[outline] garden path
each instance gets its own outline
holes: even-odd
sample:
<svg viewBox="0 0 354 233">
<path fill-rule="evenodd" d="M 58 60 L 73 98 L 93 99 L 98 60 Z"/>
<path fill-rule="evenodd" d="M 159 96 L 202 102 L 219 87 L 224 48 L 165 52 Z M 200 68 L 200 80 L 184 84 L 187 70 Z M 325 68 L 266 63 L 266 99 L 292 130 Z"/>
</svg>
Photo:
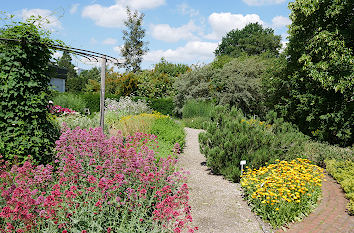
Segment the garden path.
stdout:
<svg viewBox="0 0 354 233">
<path fill-rule="evenodd" d="M 186 146 L 183 154 L 180 155 L 178 165 L 185 170 L 190 172 L 187 183 L 190 190 L 190 199 L 191 211 L 193 219 L 193 225 L 198 226 L 200 233 L 236 233 L 271 232 L 270 226 L 265 224 L 256 216 L 252 213 L 249 207 L 242 197 L 241 187 L 239 183 L 232 183 L 226 180 L 221 176 L 213 175 L 205 164 L 205 158 L 200 152 L 199 148 L 198 135 L 202 130 L 193 129 L 189 128 L 185 128 L 186 134 Z"/>
<path fill-rule="evenodd" d="M 348 202 L 342 189 L 338 183 L 332 178 L 327 175 L 325 176 L 326 181 L 323 181 L 322 189 L 322 193 L 323 197 L 319 205 L 310 215 L 306 217 L 303 221 L 292 224 L 286 229 L 278 231 L 277 233 L 283 232 L 290 233 L 306 232 L 307 233 L 354 233 L 354 216 L 349 216 L 346 210 L 346 205 Z"/>
</svg>

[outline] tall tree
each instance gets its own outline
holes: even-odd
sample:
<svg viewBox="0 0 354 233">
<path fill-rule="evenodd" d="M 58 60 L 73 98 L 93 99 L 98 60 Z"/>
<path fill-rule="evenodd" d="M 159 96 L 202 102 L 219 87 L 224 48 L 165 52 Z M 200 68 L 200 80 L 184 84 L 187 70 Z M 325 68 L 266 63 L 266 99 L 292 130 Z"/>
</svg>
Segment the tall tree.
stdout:
<svg viewBox="0 0 354 233">
<path fill-rule="evenodd" d="M 145 29 L 142 28 L 144 13 L 139 13 L 136 9 L 133 13 L 127 6 L 127 13 L 128 17 L 124 24 L 126 26 L 126 30 L 123 30 L 123 36 L 124 44 L 121 50 L 122 55 L 125 59 L 125 63 L 123 66 L 127 72 L 135 72 L 140 71 L 140 67 L 144 54 L 146 54 L 148 50 L 147 46 L 147 42 L 144 42 L 143 39 L 145 35 Z"/>
<path fill-rule="evenodd" d="M 287 119 L 297 124 L 302 131 L 319 139 L 343 145 L 351 145 L 354 141 L 353 133 L 354 111 L 354 38 L 353 34 L 354 28 L 354 2 L 349 0 L 335 0 L 331 1 L 325 0 L 297 0 L 289 4 L 291 11 L 290 17 L 292 21 L 289 31 L 289 42 L 287 46 L 287 55 L 288 61 L 285 71 L 278 80 L 280 90 L 275 92 L 283 93 L 277 106 Z"/>
<path fill-rule="evenodd" d="M 268 52 L 274 55 L 278 54 L 281 47 L 280 41 L 281 37 L 277 35 L 274 35 L 274 30 L 270 28 L 263 28 L 261 24 L 255 23 L 250 23 L 240 30 L 239 29 L 233 30 L 229 32 L 223 37 L 221 42 L 218 47 L 214 52 L 216 56 L 226 55 L 234 57 L 237 57 L 244 53 L 248 55 L 258 55 L 265 52 Z"/>
<path fill-rule="evenodd" d="M 77 73 L 74 68 L 76 67 L 72 64 L 72 59 L 69 53 L 65 51 L 64 50 L 62 57 L 57 60 L 57 65 L 61 68 L 63 68 L 67 70 L 68 71 L 67 75 L 66 86 L 66 91 L 81 91 L 84 84 L 83 84 L 81 79 L 79 79 Z"/>
</svg>

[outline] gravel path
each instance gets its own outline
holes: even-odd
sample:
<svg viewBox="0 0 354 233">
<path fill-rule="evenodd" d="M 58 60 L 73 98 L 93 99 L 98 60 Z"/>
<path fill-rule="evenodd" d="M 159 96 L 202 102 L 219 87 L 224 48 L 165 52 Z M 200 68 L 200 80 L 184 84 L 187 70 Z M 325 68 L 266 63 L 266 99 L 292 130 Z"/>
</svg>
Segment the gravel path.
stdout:
<svg viewBox="0 0 354 233">
<path fill-rule="evenodd" d="M 239 183 L 232 183 L 226 180 L 221 176 L 212 175 L 205 164 L 205 158 L 200 152 L 199 147 L 198 134 L 203 131 L 189 128 L 185 128 L 186 134 L 186 146 L 183 154 L 180 155 L 178 165 L 185 170 L 190 172 L 188 180 L 188 185 L 190 189 L 190 199 L 191 211 L 193 219 L 193 225 L 198 226 L 201 233 L 234 233 L 243 232 L 247 233 L 260 232 L 271 232 L 270 226 L 265 224 L 256 216 L 252 213 L 248 205 L 241 197 L 242 192 Z"/>
</svg>

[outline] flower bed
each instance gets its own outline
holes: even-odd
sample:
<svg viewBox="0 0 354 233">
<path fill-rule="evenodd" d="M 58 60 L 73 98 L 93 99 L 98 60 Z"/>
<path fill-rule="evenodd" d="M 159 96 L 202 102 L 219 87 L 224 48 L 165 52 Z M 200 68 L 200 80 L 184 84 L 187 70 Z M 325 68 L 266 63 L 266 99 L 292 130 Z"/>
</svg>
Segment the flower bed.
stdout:
<svg viewBox="0 0 354 233">
<path fill-rule="evenodd" d="M 0 232 L 128 232 L 159 232 L 170 231 L 179 232 L 187 227 L 191 233 L 195 230 L 189 226 L 192 219 L 188 202 L 188 188 L 184 181 L 184 176 L 175 170 L 176 160 L 171 158 L 160 159 L 157 163 L 153 149 L 156 145 L 156 136 L 140 133 L 125 138 L 118 136 L 107 139 L 100 128 L 86 130 L 78 129 L 72 130 L 66 129 L 56 143 L 57 156 L 55 166 L 45 165 L 34 166 L 28 160 L 21 166 L 8 167 L 4 162 L 0 171 L 0 188 L 1 192 L 0 203 Z"/>
<path fill-rule="evenodd" d="M 247 199 L 251 205 L 253 210 L 265 220 L 269 221 L 273 227 L 279 227 L 289 222 L 294 221 L 309 213 L 317 202 L 321 193 L 321 183 L 324 176 L 322 168 L 312 164 L 309 160 L 298 158 L 290 162 L 277 160 L 277 163 L 262 167 L 256 170 L 250 169 L 243 174 L 241 181 L 241 185 L 243 188 Z"/>
<path fill-rule="evenodd" d="M 50 113 L 55 114 L 53 115 L 60 116 L 76 114 L 77 112 L 68 108 L 65 108 L 58 105 L 54 105 L 54 106 L 49 107 Z"/>
</svg>

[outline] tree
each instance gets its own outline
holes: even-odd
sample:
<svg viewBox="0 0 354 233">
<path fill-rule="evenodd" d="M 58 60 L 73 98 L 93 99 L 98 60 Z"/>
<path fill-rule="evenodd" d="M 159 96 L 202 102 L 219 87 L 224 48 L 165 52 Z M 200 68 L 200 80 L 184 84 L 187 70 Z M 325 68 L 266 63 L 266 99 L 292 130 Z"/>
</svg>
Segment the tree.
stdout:
<svg viewBox="0 0 354 233">
<path fill-rule="evenodd" d="M 236 29 L 230 31 L 223 37 L 221 42 L 217 49 L 214 52 L 216 56 L 227 55 L 234 57 L 237 57 L 244 53 L 248 55 L 258 55 L 265 52 L 268 52 L 273 55 L 278 55 L 281 47 L 280 41 L 281 37 L 277 35 L 274 35 L 274 30 L 270 28 L 263 29 L 262 25 L 255 23 L 250 23 L 240 30 Z"/>
<path fill-rule="evenodd" d="M 322 0 L 315 1 L 303 0 L 296 0 L 288 5 L 292 11 L 290 15 L 292 23 L 289 29 L 289 42 L 286 49 L 288 60 L 284 73 L 275 79 L 281 89 L 276 90 L 275 93 L 282 93 L 276 107 L 287 119 L 297 124 L 302 131 L 319 139 L 342 145 L 351 145 L 353 141 L 354 101 L 353 95 L 354 91 L 354 33 L 353 9 L 354 2 L 347 0 L 336 0 L 332 1 Z"/>
<path fill-rule="evenodd" d="M 72 63 L 72 59 L 69 53 L 65 51 L 64 50 L 62 57 L 57 60 L 57 63 L 58 67 L 66 69 L 68 71 L 67 76 L 66 87 L 66 91 L 81 91 L 84 85 L 81 79 L 79 79 L 75 69 L 74 70 L 75 66 Z"/>
<path fill-rule="evenodd" d="M 143 41 L 145 34 L 145 29 L 142 28 L 144 13 L 139 13 L 136 9 L 133 14 L 127 6 L 127 13 L 128 17 L 124 24 L 127 28 L 126 30 L 123 30 L 123 36 L 124 44 L 121 50 L 122 55 L 125 59 L 125 63 L 123 65 L 127 72 L 135 72 L 140 71 L 140 66 L 144 55 L 148 50 L 147 46 L 146 48 L 147 43 Z"/>
</svg>

